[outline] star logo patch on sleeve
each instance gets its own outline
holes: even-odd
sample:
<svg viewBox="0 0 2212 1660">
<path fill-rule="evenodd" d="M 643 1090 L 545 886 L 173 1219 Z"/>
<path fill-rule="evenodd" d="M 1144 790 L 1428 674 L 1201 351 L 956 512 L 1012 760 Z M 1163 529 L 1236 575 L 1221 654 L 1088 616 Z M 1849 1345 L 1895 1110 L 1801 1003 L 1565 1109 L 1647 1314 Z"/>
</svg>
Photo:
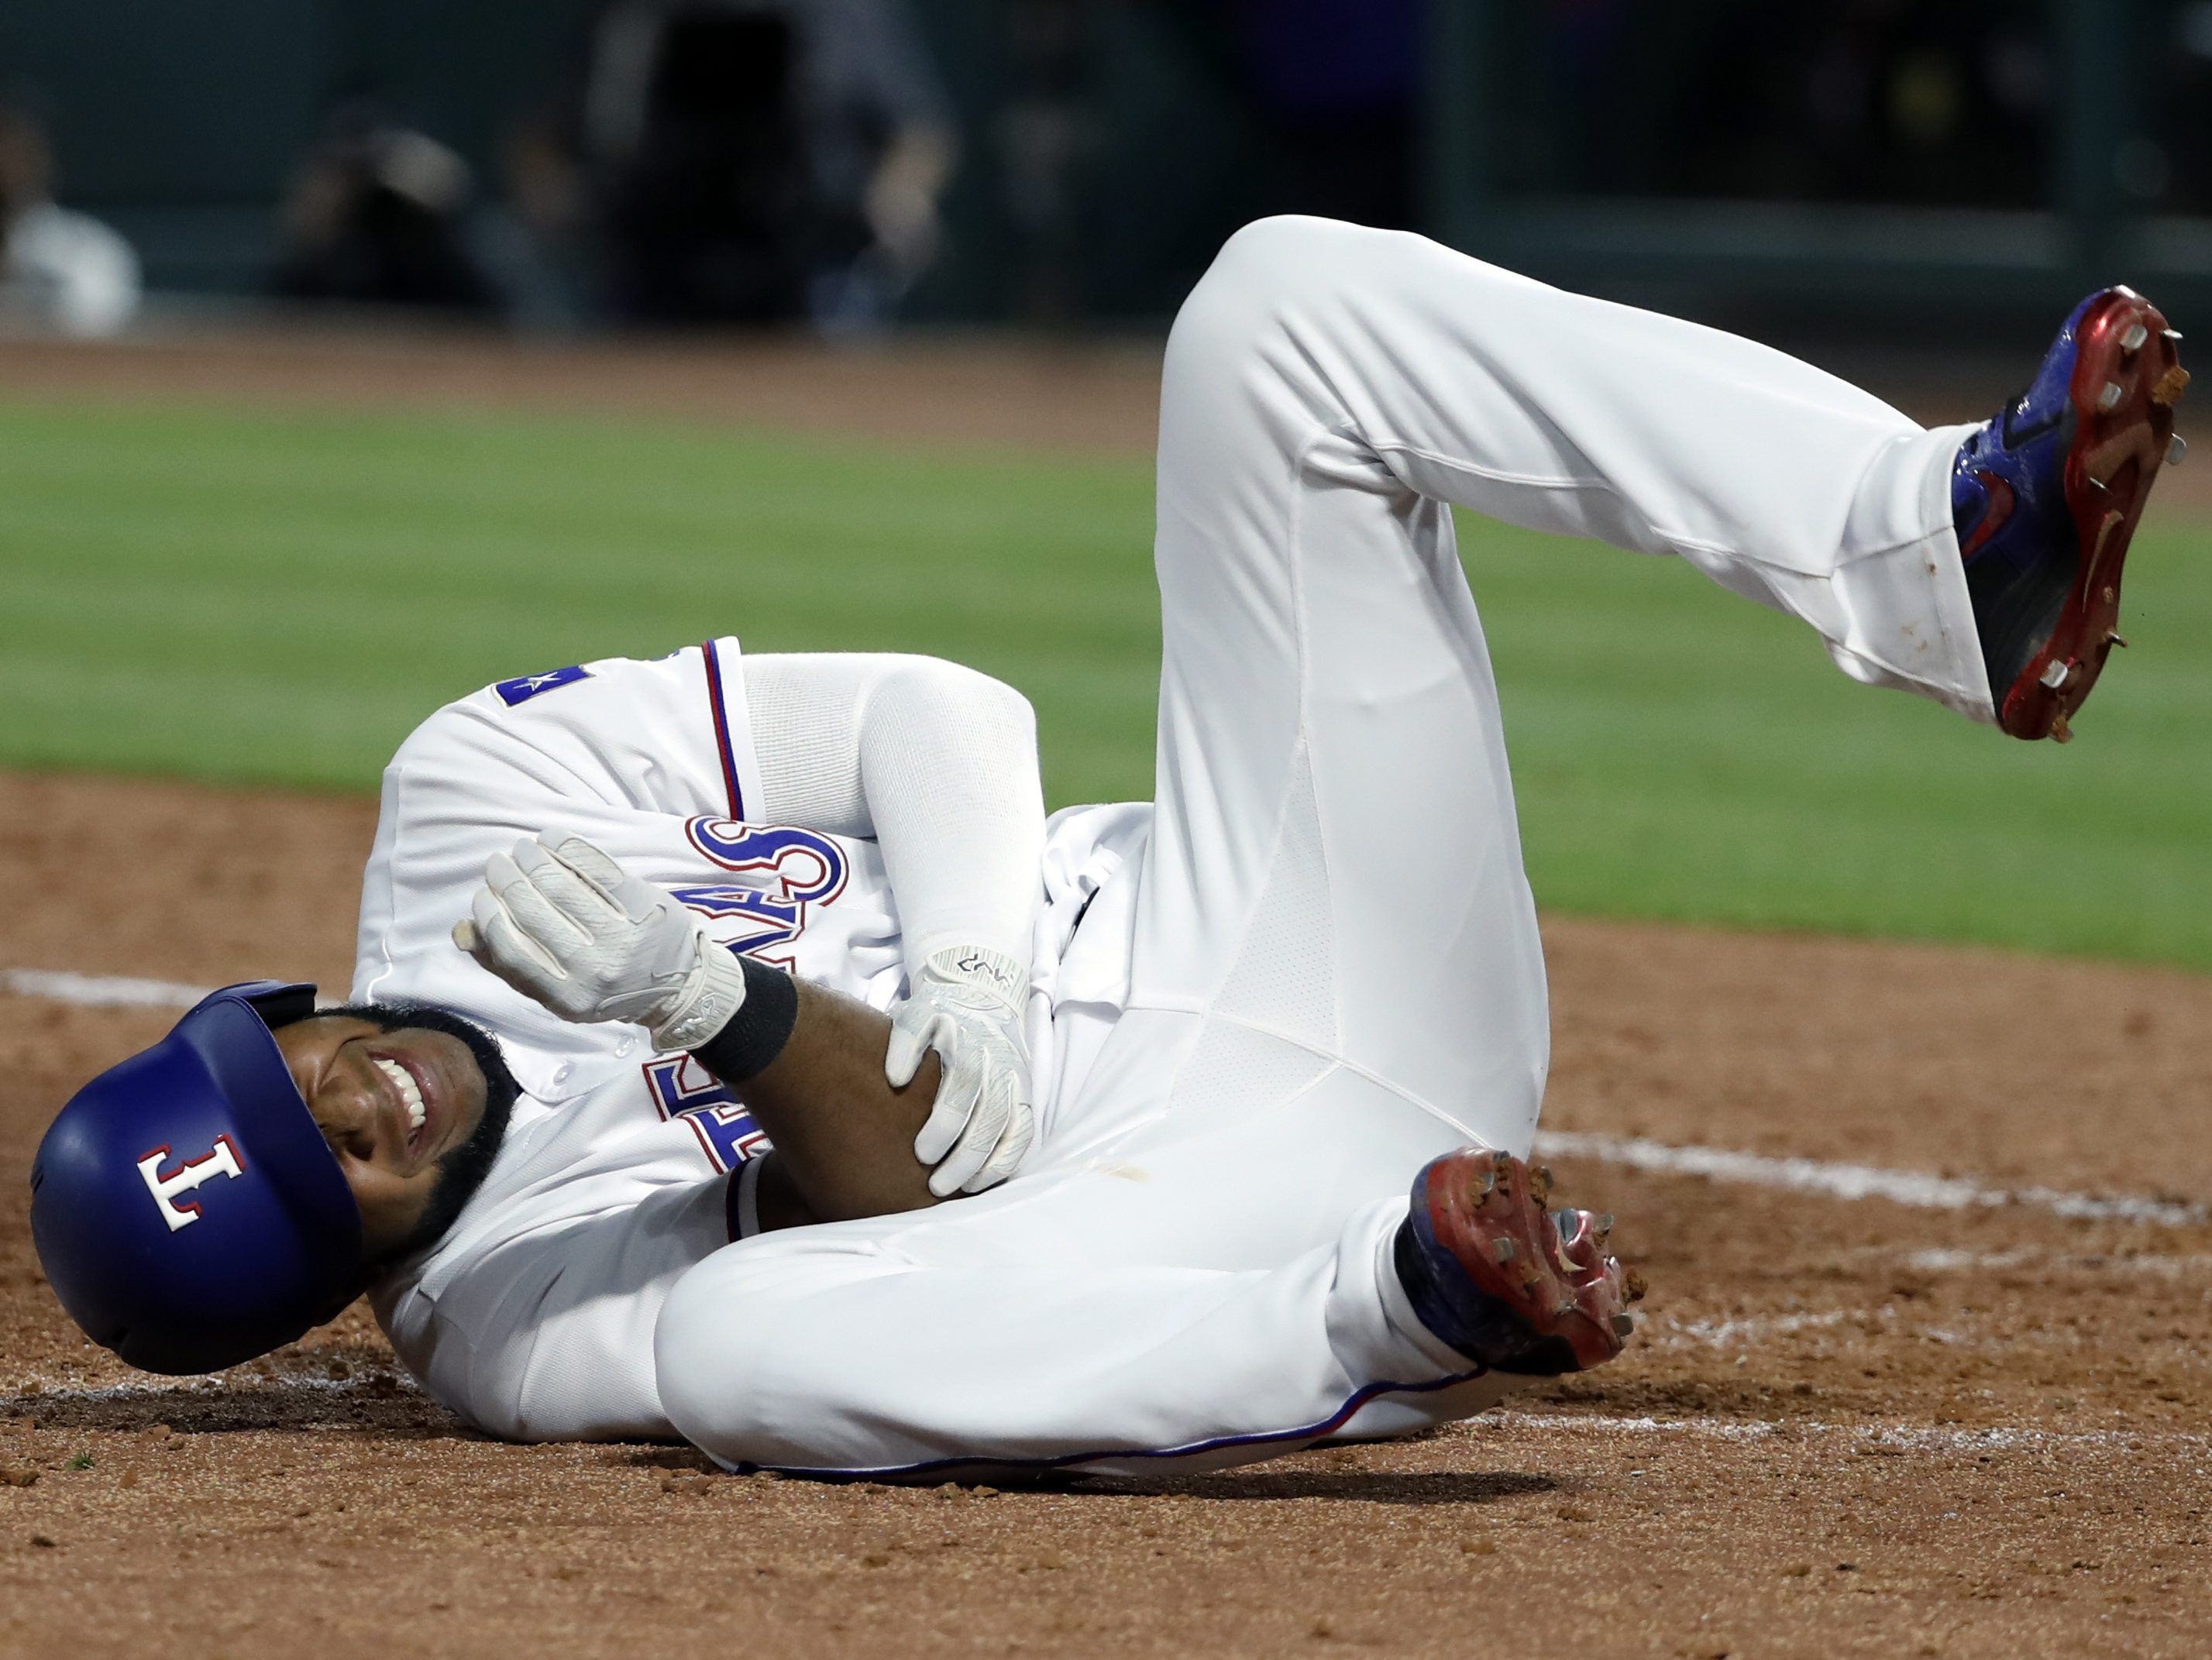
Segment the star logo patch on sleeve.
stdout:
<svg viewBox="0 0 2212 1660">
<path fill-rule="evenodd" d="M 544 672 L 499 682 L 493 688 L 508 707 L 516 706 L 543 693 L 590 677 L 588 670 L 580 666 L 568 666 Z"/>
</svg>

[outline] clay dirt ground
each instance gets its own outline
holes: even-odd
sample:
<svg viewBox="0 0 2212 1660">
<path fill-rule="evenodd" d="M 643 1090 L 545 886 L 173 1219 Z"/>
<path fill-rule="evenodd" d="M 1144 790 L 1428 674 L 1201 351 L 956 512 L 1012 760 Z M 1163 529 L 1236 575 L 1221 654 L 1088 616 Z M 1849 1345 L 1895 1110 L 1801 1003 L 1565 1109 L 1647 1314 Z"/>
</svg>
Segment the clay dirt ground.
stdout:
<svg viewBox="0 0 2212 1660">
<path fill-rule="evenodd" d="M 1950 1176 L 1979 1189 L 2166 1198 L 2154 1221 L 2070 1217 L 2047 1203 L 1916 1205 L 1639 1170 L 1594 1157 L 1554 1159 L 1565 1198 L 1621 1215 L 1617 1240 L 1651 1281 L 1647 1322 L 1624 1359 L 1589 1378 L 1531 1390 L 1508 1412 L 1411 1444 L 1328 1449 L 1200 1479 L 915 1491 L 720 1476 L 680 1447 L 508 1447 L 473 1437 L 410 1387 L 360 1311 L 268 1361 L 203 1384 L 133 1376 L 76 1335 L 40 1278 L 21 1209 L 0 1207 L 0 1652 L 93 1657 L 512 1653 L 843 1657 L 950 1654 L 2201 1655 L 2211 1651 L 2212 1230 L 2192 1209 L 2211 1188 L 2212 979 L 1998 954 L 1549 919 L 1557 1021 L 1549 1130 Z M 268 972 L 344 983 L 370 802 L 78 779 L 0 776 L 0 966 L 212 983 Z M 322 342 L 156 341 L 100 354 L 21 343 L 0 350 L 11 385 L 137 395 L 568 403 L 585 381 L 598 403 L 1118 448 L 1149 439 L 1149 361 L 1006 360 L 948 384 L 926 352 L 844 366 L 780 348 L 701 372 L 696 354 L 608 358 L 332 339 Z M 37 1136 L 72 1087 L 166 1028 L 168 1015 L 0 993 L 0 1187 L 21 1195 Z"/>
<path fill-rule="evenodd" d="M 912 1491 L 721 1476 L 679 1447 L 507 1447 L 470 1435 L 407 1384 L 359 1311 L 270 1360 L 204 1384 L 135 1377 L 75 1334 L 40 1279 L 21 1209 L 0 1221 L 0 1650 L 77 1656 L 476 1653 L 693 1655 L 1120 1654 L 2203 1654 L 2212 1646 L 2212 1591 L 2203 1574 L 2212 1501 L 2212 1227 L 2069 1219 L 2027 1204 L 1945 1210 L 1794 1192 L 1556 1159 L 1565 1193 L 1624 1218 L 1617 1239 L 1650 1275 L 1649 1320 L 1624 1359 L 1590 1378 L 1530 1390 L 1510 1412 L 1410 1444 L 1329 1449 L 1200 1479 Z M 1551 919 L 1547 930 L 1558 1013 L 1552 1128 L 1970 1177 L 1988 1187 L 2185 1197 L 2212 1186 L 2203 1081 L 2212 1073 L 2212 982 L 2179 974 L 1822 940 L 1732 936 Z M 207 983 L 269 972 L 344 982 L 368 802 L 23 775 L 0 778 L 1 965 Z M 0 995 L 0 1184 L 20 1195 L 39 1133 L 76 1082 L 164 1030 L 167 1015 Z"/>
</svg>

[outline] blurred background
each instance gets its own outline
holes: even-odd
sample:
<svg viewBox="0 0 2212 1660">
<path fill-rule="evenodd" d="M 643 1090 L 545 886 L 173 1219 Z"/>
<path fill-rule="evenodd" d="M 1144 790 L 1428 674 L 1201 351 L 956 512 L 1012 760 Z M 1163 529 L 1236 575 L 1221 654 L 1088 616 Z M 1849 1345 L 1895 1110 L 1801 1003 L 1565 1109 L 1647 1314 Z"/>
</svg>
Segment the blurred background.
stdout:
<svg viewBox="0 0 2212 1660">
<path fill-rule="evenodd" d="M 1296 209 L 1424 231 L 1540 275 L 1698 313 L 1811 320 L 1967 301 L 2020 314 L 2063 302 L 2087 276 L 2118 268 L 2197 293 L 2212 264 L 2212 5 L 2206 0 L 213 0 L 185 9 L 128 0 L 14 0 L 0 12 L 0 184 L 11 228 L 10 286 L 65 291 L 50 307 L 64 326 L 97 331 L 127 314 L 131 260 L 153 293 L 429 307 L 542 330 L 797 321 L 834 333 L 906 320 L 1120 325 L 1164 319 L 1229 230 L 1261 213 Z"/>
<path fill-rule="evenodd" d="M 1164 326 L 1225 236 L 1253 216 L 1292 209 L 1420 231 L 1553 282 L 1719 324 L 1799 351 L 1932 422 L 1981 419 L 2025 379 L 2058 318 L 2093 286 L 2133 282 L 2185 329 L 2212 327 L 2212 0 L 6 0 L 0 19 L 0 767 L 372 791 L 385 757 L 429 708 L 496 678 L 737 631 L 753 649 L 899 649 L 954 656 L 1016 683 L 1037 704 L 1052 803 L 1148 795 L 1158 651 L 1148 463 Z M 1797 627 L 1713 591 L 1688 570 L 1462 520 L 1462 546 L 1497 655 L 1533 878 L 1550 907 L 1680 920 L 1955 938 L 2212 966 L 2212 472 L 2168 474 L 2129 567 L 2128 654 L 2065 748 L 1998 743 L 1931 706 L 1847 685 Z"/>
</svg>

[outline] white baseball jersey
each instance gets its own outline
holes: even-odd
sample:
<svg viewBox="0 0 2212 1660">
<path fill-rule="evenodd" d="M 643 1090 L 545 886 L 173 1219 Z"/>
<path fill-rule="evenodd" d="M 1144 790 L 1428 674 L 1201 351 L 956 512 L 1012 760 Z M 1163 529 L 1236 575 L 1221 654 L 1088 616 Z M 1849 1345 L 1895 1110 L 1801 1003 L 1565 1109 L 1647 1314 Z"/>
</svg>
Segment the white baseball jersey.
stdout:
<svg viewBox="0 0 2212 1660">
<path fill-rule="evenodd" d="M 567 1024 L 483 971 L 451 941 L 489 855 L 544 828 L 580 833 L 701 913 L 716 941 L 884 1009 L 905 990 L 899 914 L 876 842 L 763 822 L 737 640 L 723 638 L 657 661 L 606 660 L 500 682 L 438 711 L 404 742 L 385 773 L 378 833 L 367 870 L 352 994 L 356 1001 L 430 1003 L 475 1019 L 498 1035 L 522 1092 L 491 1174 L 440 1245 L 377 1286 L 372 1300 L 397 1352 L 431 1394 L 481 1427 L 526 1439 L 672 1434 L 654 1390 L 652 1338 L 661 1301 L 677 1277 L 732 1238 L 732 1173 L 767 1147 L 759 1128 L 726 1090 L 686 1054 L 655 1054 L 641 1027 Z M 1061 984 L 1061 958 L 1085 904 L 1144 838 L 1149 808 L 1072 809 L 1052 821 L 1040 881 L 1029 1021 L 1042 1128 L 1114 1011 L 1127 960 L 1105 927 L 1076 982 Z M 1052 1008 L 1081 991 L 1056 1034 Z"/>
</svg>

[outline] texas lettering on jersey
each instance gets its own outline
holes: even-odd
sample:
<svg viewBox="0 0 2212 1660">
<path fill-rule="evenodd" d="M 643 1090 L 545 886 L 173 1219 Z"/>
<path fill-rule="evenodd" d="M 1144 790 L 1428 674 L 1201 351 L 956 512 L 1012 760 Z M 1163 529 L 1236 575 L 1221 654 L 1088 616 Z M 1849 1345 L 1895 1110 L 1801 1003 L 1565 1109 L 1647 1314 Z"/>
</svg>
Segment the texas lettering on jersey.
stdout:
<svg viewBox="0 0 2212 1660">
<path fill-rule="evenodd" d="M 678 901 L 714 921 L 739 917 L 757 926 L 726 942 L 729 949 L 788 968 L 789 960 L 766 954 L 796 939 L 806 926 L 809 906 L 832 903 L 847 883 L 847 857 L 831 838 L 812 831 L 789 826 L 763 826 L 702 816 L 687 821 L 686 836 L 706 857 L 726 869 L 764 878 L 757 883 L 690 886 L 672 890 Z"/>
<path fill-rule="evenodd" d="M 724 1086 L 688 1054 L 659 1057 L 643 1065 L 646 1085 L 663 1118 L 682 1118 L 697 1136 L 708 1160 L 718 1172 L 726 1172 L 769 1149 L 767 1137 L 744 1108 Z"/>
<path fill-rule="evenodd" d="M 792 957 L 773 953 L 795 943 L 807 925 L 810 907 L 832 903 L 847 882 L 846 857 L 830 837 L 796 827 L 751 825 L 729 819 L 699 817 L 688 821 L 685 833 L 694 846 L 722 868 L 764 878 L 760 885 L 710 884 L 672 888 L 679 903 L 716 923 L 738 918 L 740 930 L 722 942 L 727 949 L 790 970 Z M 663 1118 L 684 1118 L 718 1171 L 727 1171 L 767 1150 L 767 1138 L 731 1093 L 688 1055 L 657 1058 L 643 1067 L 646 1085 Z"/>
</svg>

